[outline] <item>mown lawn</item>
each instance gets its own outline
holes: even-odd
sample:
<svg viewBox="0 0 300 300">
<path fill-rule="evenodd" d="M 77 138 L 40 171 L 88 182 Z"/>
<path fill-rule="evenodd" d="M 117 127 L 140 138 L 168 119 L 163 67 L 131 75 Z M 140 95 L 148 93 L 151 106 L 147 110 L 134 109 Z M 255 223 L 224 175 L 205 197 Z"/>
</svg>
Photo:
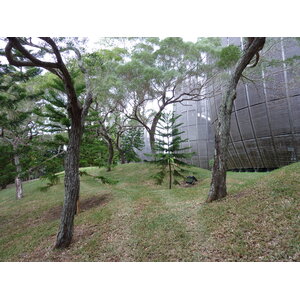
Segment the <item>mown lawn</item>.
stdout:
<svg viewBox="0 0 300 300">
<path fill-rule="evenodd" d="M 210 178 L 210 171 L 192 167 L 191 170 L 199 180 L 194 187 L 177 186 L 170 190 L 165 185 L 157 186 L 151 177 L 154 173 L 155 167 L 148 164 L 130 164 L 116 166 L 111 173 L 106 173 L 104 169 L 92 168 L 83 168 L 91 175 L 104 175 L 119 182 L 113 185 L 103 184 L 97 179 L 84 175 L 81 179 L 81 212 L 75 218 L 74 241 L 67 250 L 52 250 L 55 241 L 63 198 L 63 177 L 58 185 L 51 187 L 46 193 L 39 190 L 45 183 L 39 180 L 24 183 L 25 198 L 19 201 L 15 200 L 14 187 L 0 191 L 0 261 L 7 261 L 300 261 L 300 213 L 300 164 L 298 163 L 269 173 L 228 173 L 228 183 L 229 195 L 225 200 L 209 204 L 204 203 L 209 188 Z"/>
</svg>

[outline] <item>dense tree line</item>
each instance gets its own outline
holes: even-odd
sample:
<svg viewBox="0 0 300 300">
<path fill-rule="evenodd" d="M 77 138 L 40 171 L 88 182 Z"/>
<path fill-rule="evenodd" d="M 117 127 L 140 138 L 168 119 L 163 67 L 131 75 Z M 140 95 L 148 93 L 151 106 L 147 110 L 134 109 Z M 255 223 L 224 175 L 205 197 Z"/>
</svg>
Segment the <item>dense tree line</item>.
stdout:
<svg viewBox="0 0 300 300">
<path fill-rule="evenodd" d="M 218 90 L 207 89 L 223 71 L 235 65 L 236 71 L 229 83 L 224 102 L 226 115 L 231 115 L 230 107 L 234 99 L 236 85 L 247 65 L 264 45 L 256 40 L 242 53 L 236 46 L 222 47 L 219 38 L 201 38 L 196 43 L 186 42 L 179 38 L 143 38 L 131 40 L 129 48 L 100 49 L 92 53 L 87 53 L 84 40 L 73 38 L 24 38 L 9 37 L 5 39 L 6 46 L 2 53 L 9 62 L 1 65 L 0 88 L 0 126 L 1 132 L 0 149 L 4 151 L 0 159 L 0 184 L 2 188 L 15 180 L 17 199 L 23 198 L 22 180 L 42 176 L 52 175 L 60 171 L 65 170 L 65 195 L 60 227 L 56 243 L 57 248 L 68 247 L 72 240 L 73 223 L 79 198 L 80 180 L 79 167 L 92 166 L 104 166 L 111 172 L 113 164 L 140 161 L 135 151 L 143 148 L 143 131 L 148 132 L 152 151 L 154 155 L 157 149 L 156 136 L 159 120 L 165 116 L 164 111 L 173 104 L 191 101 L 200 101 Z M 217 166 L 222 166 L 221 176 L 226 176 L 226 155 L 217 155 L 213 172 L 213 178 L 217 178 Z M 226 142 L 220 144 L 216 138 L 218 148 L 223 154 L 228 150 Z M 169 162 L 177 160 L 176 155 L 168 161 L 169 173 L 178 174 Z M 226 192 L 211 196 L 212 191 L 208 199 L 212 200 L 225 196 Z M 218 136 L 229 136 L 228 132 L 217 130 Z M 215 185 L 226 184 L 226 180 L 219 180 Z M 229 122 L 220 118 L 221 125 Z M 176 118 L 171 117 L 169 121 L 175 123 Z M 227 104 L 229 97 L 231 104 Z"/>
</svg>

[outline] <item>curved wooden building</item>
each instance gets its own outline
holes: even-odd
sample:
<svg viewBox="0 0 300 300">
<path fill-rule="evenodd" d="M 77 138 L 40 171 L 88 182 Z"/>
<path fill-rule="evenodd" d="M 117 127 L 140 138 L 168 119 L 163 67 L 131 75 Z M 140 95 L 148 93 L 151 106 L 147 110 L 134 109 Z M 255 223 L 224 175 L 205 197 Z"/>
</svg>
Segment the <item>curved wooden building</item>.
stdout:
<svg viewBox="0 0 300 300">
<path fill-rule="evenodd" d="M 261 68 L 257 68 L 252 78 L 256 79 L 252 82 L 248 80 L 239 84 L 231 121 L 231 135 L 230 139 L 228 169 L 233 170 L 266 170 L 280 167 L 300 160 L 300 66 L 291 65 L 289 59 L 295 56 L 300 56 L 300 42 L 292 38 L 273 38 L 265 45 Z M 183 115 L 182 120 L 184 124 L 182 129 L 186 131 L 186 136 L 190 139 L 189 143 L 193 151 L 197 153 L 193 158 L 191 163 L 207 169 L 210 161 L 213 157 L 214 146 L 213 137 L 213 130 L 217 117 L 217 109 L 221 99 L 221 92 L 206 101 L 189 103 L 190 106 L 184 106 L 179 104 L 174 107 L 175 112 Z M 242 47 L 242 38 L 222 38 L 224 44 L 234 44 Z M 268 66 L 273 59 L 273 67 Z"/>
</svg>

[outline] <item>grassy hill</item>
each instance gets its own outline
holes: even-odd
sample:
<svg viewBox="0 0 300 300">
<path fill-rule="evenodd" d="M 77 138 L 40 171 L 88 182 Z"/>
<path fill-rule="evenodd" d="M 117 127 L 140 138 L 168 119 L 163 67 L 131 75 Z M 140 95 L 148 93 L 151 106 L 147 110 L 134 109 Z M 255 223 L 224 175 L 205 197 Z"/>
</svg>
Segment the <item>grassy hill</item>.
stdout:
<svg viewBox="0 0 300 300">
<path fill-rule="evenodd" d="M 111 173 L 106 173 L 104 169 L 94 168 L 84 168 L 89 174 L 106 176 L 119 182 L 114 185 L 103 184 L 97 179 L 84 175 L 81 179 L 81 212 L 75 218 L 74 241 L 67 250 L 52 250 L 58 229 L 63 197 L 63 177 L 58 185 L 53 186 L 46 193 L 39 190 L 46 183 L 39 180 L 24 183 L 25 199 L 15 201 L 15 192 L 13 187 L 0 191 L 0 261 L 300 261 L 300 164 L 297 163 L 269 173 L 228 173 L 228 181 L 229 195 L 225 200 L 210 204 L 204 204 L 209 188 L 210 178 L 210 171 L 192 167 L 191 170 L 199 180 L 197 185 L 191 187 L 177 186 L 169 191 L 166 184 L 162 186 L 155 185 L 151 177 L 156 167 L 148 164 L 130 164 L 116 166 Z"/>
</svg>

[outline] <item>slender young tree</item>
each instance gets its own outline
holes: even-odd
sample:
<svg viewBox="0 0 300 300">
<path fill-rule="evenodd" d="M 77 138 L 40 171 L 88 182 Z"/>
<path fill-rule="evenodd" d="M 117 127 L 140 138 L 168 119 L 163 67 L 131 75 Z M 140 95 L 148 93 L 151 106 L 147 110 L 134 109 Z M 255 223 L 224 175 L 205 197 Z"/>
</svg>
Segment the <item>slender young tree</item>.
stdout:
<svg viewBox="0 0 300 300">
<path fill-rule="evenodd" d="M 74 223 L 74 216 L 76 212 L 76 205 L 79 198 L 80 181 L 79 174 L 79 158 L 81 138 L 83 132 L 85 119 L 93 99 L 92 90 L 87 70 L 83 64 L 80 51 L 71 44 L 66 44 L 62 47 L 58 46 L 62 39 L 60 38 L 41 37 L 38 39 L 26 38 L 8 37 L 5 50 L 5 54 L 10 64 L 19 67 L 38 67 L 43 68 L 56 75 L 63 83 L 67 99 L 66 105 L 71 124 L 69 132 L 69 142 L 65 160 L 65 191 L 64 202 L 60 226 L 55 246 L 57 248 L 64 248 L 69 246 L 72 240 Z M 82 104 L 79 100 L 75 90 L 73 81 L 71 75 L 62 58 L 62 53 L 67 50 L 73 50 L 76 54 L 79 67 L 84 75 L 86 87 L 86 93 Z M 51 57 L 46 62 L 45 54 Z"/>
<path fill-rule="evenodd" d="M 135 124 L 127 124 L 129 125 L 123 127 L 122 129 L 121 125 L 119 129 L 117 132 L 116 147 L 119 153 L 120 158 L 122 163 L 136 162 L 140 161 L 140 159 L 137 154 L 136 151 L 137 150 L 141 151 L 144 147 L 143 132 L 142 128 L 134 125 Z"/>
<path fill-rule="evenodd" d="M 207 203 L 224 197 L 227 195 L 226 180 L 228 144 L 229 144 L 230 128 L 231 117 L 233 102 L 236 98 L 236 88 L 244 70 L 255 56 L 255 62 L 250 66 L 253 67 L 258 63 L 259 55 L 259 51 L 263 49 L 265 42 L 265 37 L 257 37 L 255 38 L 249 38 L 242 55 L 236 64 L 228 82 L 219 108 L 217 124 L 215 134 L 215 148 L 214 163 L 212 171 L 212 176 L 209 194 L 207 199 Z"/>
<path fill-rule="evenodd" d="M 168 176 L 168 185 L 170 190 L 173 184 L 179 184 L 178 178 L 185 178 L 184 174 L 187 170 L 183 167 L 188 165 L 181 159 L 188 159 L 194 154 L 185 152 L 187 150 L 191 147 L 181 147 L 181 143 L 188 141 L 188 139 L 182 140 L 180 135 L 184 132 L 179 132 L 179 128 L 183 123 L 176 123 L 176 121 L 180 116 L 175 116 L 172 112 L 166 113 L 162 113 L 158 123 L 156 134 L 158 136 L 155 149 L 156 153 L 151 155 L 155 158 L 152 162 L 160 167 L 160 171 L 154 176 L 157 183 L 161 185 L 165 177 Z"/>
</svg>

